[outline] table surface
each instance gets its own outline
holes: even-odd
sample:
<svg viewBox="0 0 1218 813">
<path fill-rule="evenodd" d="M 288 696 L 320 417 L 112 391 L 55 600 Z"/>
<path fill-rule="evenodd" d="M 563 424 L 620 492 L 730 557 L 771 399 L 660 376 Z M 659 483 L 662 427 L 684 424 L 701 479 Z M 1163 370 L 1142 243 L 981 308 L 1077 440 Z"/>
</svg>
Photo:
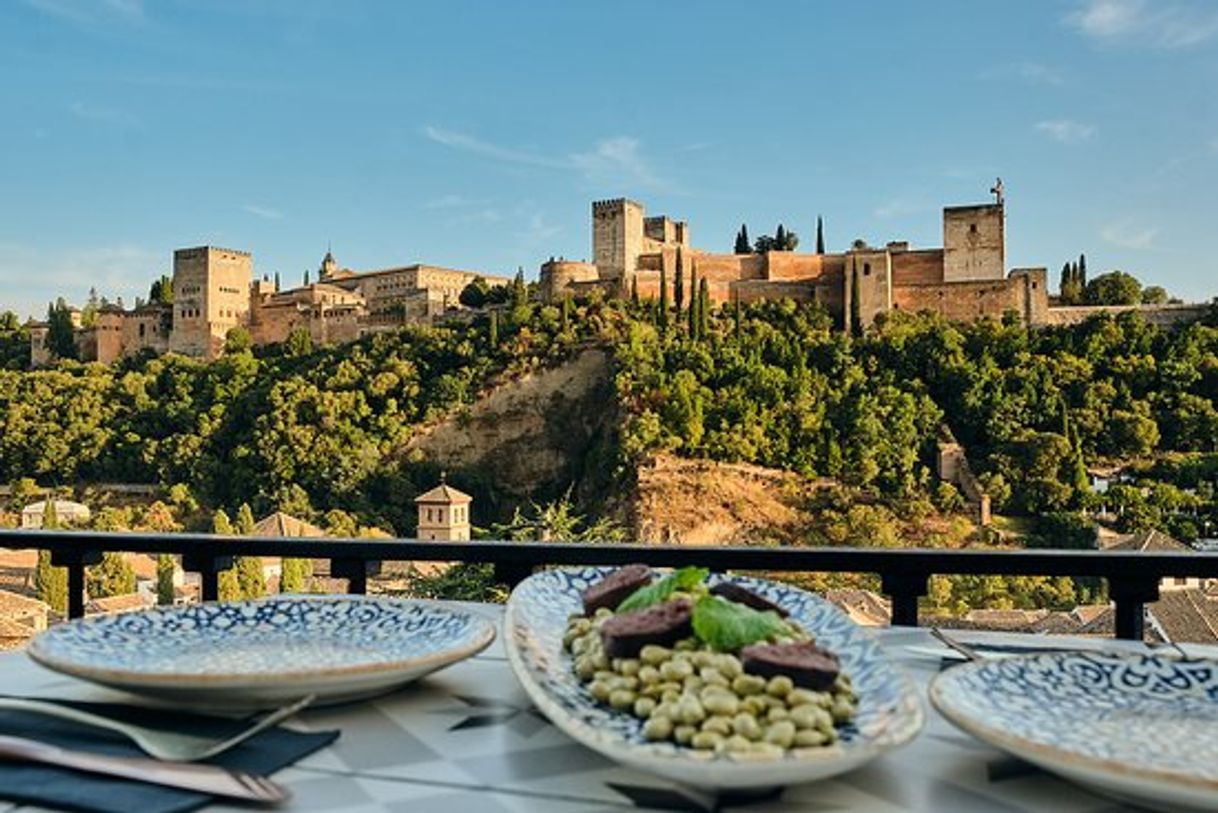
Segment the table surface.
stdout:
<svg viewBox="0 0 1218 813">
<path fill-rule="evenodd" d="M 293 802 L 285 809 L 296 811 L 434 811 L 472 813 L 651 810 L 708 811 L 723 809 L 713 797 L 616 764 L 568 739 L 535 710 L 511 673 L 499 638 L 488 650 L 388 696 L 356 704 L 306 711 L 289 724 L 304 729 L 341 729 L 338 742 L 275 775 L 294 792 Z M 973 813 L 1055 810 L 1065 813 L 1109 813 L 1133 809 L 1095 795 L 1014 758 L 955 729 L 928 706 L 928 724 L 913 743 L 836 779 L 786 789 L 782 796 L 729 809 L 773 813 L 780 811 L 966 811 Z M 112 701 L 121 695 L 46 671 L 18 652 L 0 656 L 5 693 Z M 924 629 L 894 628 L 877 631 L 887 653 L 913 676 L 923 691 L 934 674 L 956 662 Z M 1030 647 L 1142 648 L 1139 643 L 1008 634 L 960 632 L 961 640 L 1001 646 Z M 485 605 L 464 605 L 501 622 L 502 608 Z M 0 813 L 39 809 L 0 802 Z M 207 811 L 247 811 L 251 809 L 213 804 Z M 1190 653 L 1215 655 L 1218 651 L 1189 646 Z"/>
</svg>

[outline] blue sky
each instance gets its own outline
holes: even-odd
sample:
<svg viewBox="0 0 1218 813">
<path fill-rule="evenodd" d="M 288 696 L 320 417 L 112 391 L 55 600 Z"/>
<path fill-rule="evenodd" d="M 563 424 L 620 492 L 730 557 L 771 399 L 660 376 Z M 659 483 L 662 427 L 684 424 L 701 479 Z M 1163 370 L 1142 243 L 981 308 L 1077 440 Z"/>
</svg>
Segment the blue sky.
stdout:
<svg viewBox="0 0 1218 813">
<path fill-rule="evenodd" d="M 530 277 L 550 254 L 585 258 L 590 252 L 589 201 L 624 195 L 690 223 L 695 246 L 727 251 L 742 220 L 755 235 L 782 222 L 810 242 L 817 214 L 824 215 L 830 251 L 857 237 L 940 245 L 942 205 L 984 201 L 996 175 L 1007 185 L 1010 265 L 1047 265 L 1054 277 L 1064 261 L 1086 251 L 1090 272 L 1120 267 L 1190 300 L 1218 296 L 1218 267 L 1211 240 L 1218 218 L 1218 3 L 1208 0 L 1071 0 L 1016 3 L 938 2 L 783 3 L 647 2 L 315 2 L 311 0 L 6 0 L 0 14 L 0 306 L 38 314 L 56 294 L 82 302 L 90 286 L 129 302 L 170 266 L 173 248 L 209 243 L 251 250 L 257 271 L 293 281 L 317 265 L 329 242 L 342 263 L 359 270 L 421 261 L 508 274 L 522 264 Z"/>
</svg>

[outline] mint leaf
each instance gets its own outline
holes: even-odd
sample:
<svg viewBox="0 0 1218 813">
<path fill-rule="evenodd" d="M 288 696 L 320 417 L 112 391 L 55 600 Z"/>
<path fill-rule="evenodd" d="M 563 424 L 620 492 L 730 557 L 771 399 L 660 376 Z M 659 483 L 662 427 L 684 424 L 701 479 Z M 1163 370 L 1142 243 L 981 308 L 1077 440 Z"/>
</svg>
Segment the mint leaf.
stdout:
<svg viewBox="0 0 1218 813">
<path fill-rule="evenodd" d="M 717 650 L 731 652 L 775 635 L 781 635 L 789 631 L 784 621 L 773 611 L 761 611 L 712 595 L 708 595 L 701 598 L 695 605 L 692 616 L 692 626 L 697 637 Z"/>
<path fill-rule="evenodd" d="M 643 609 L 667 600 L 674 592 L 687 591 L 702 583 L 709 574 L 707 568 L 686 567 L 675 571 L 670 575 L 637 590 L 620 603 L 616 609 L 617 612 L 630 612 Z"/>
</svg>

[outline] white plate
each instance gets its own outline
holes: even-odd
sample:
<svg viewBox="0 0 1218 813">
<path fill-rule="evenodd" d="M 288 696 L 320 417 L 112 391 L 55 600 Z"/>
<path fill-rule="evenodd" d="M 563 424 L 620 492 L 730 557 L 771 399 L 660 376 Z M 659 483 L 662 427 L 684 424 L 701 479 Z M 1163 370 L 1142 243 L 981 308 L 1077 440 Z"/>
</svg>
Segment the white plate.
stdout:
<svg viewBox="0 0 1218 813">
<path fill-rule="evenodd" d="M 156 608 L 137 612 L 80 619 L 53 627 L 35 638 L 26 651 L 38 663 L 68 675 L 141 695 L 208 708 L 252 708 L 273 706 L 314 693 L 317 704 L 335 703 L 375 694 L 404 684 L 483 650 L 495 637 L 495 625 L 476 615 L 429 602 L 350 596 L 279 596 L 261 600 Z"/>
<path fill-rule="evenodd" d="M 831 747 L 791 750 L 783 758 L 762 760 L 750 756 L 715 755 L 666 742 L 649 742 L 641 735 L 642 721 L 596 702 L 573 674 L 570 656 L 562 650 L 561 641 L 569 614 L 581 611 L 581 592 L 609 572 L 609 567 L 546 571 L 530 577 L 514 590 L 507 604 L 504 629 L 509 663 L 532 701 L 557 727 L 579 742 L 620 763 L 705 789 L 767 788 L 814 781 L 848 771 L 912 739 L 923 725 L 924 710 L 913 682 L 885 657 L 877 641 L 836 607 L 814 595 L 788 585 L 739 577 L 726 577 L 774 601 L 840 657 L 843 670 L 850 675 L 860 701 L 856 720 L 839 731 L 842 739 Z"/>
<path fill-rule="evenodd" d="M 1218 660 L 1173 658 L 1162 654 L 1081 652 L 1051 653 L 973 662 L 950 668 L 936 676 L 929 687 L 932 703 L 947 719 L 966 732 L 1041 767 L 1099 791 L 1156 808 L 1175 807 L 1218 811 Z"/>
</svg>

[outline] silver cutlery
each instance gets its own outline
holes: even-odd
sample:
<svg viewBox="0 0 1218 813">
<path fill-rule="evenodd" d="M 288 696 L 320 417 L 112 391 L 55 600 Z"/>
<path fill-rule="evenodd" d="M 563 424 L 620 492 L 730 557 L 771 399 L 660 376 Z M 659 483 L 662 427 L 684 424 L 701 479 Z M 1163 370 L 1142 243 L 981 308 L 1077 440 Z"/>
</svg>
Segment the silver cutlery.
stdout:
<svg viewBox="0 0 1218 813">
<path fill-rule="evenodd" d="M 11 710 L 46 715 L 108 730 L 125 736 L 151 757 L 172 762 L 192 762 L 204 760 L 229 750 L 301 710 L 313 700 L 314 696 L 310 695 L 264 716 L 251 726 L 230 737 L 218 740 L 211 738 L 160 730 L 120 721 L 111 718 L 44 700 L 0 696 L 0 710 Z"/>
<path fill-rule="evenodd" d="M 158 761 L 153 759 L 110 756 L 70 750 L 23 738 L 0 736 L 0 758 L 34 762 L 65 767 L 86 772 L 125 778 L 213 795 L 271 804 L 280 803 L 288 799 L 289 793 L 285 788 L 264 777 L 210 765 Z"/>
</svg>

